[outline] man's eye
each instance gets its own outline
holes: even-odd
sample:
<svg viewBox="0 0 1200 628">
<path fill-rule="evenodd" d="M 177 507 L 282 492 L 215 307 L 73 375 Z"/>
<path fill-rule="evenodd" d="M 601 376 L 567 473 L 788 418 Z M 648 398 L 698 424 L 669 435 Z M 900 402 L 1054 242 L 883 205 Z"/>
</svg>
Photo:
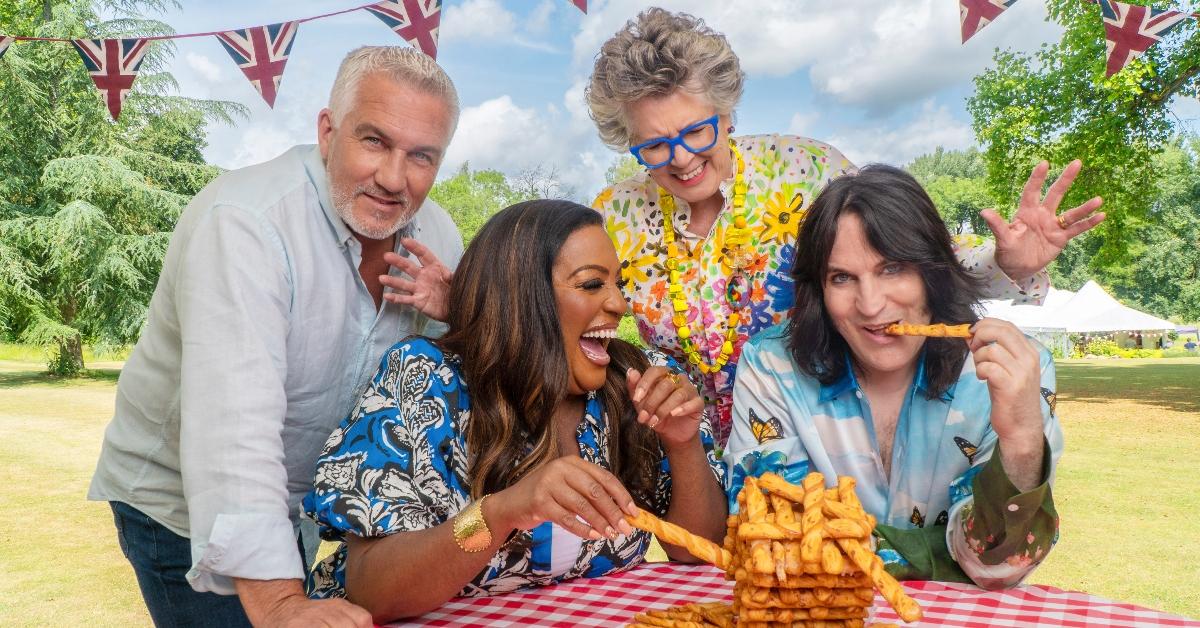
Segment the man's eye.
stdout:
<svg viewBox="0 0 1200 628">
<path fill-rule="evenodd" d="M 834 284 L 839 284 L 848 282 L 850 278 L 848 274 L 844 273 L 835 273 L 830 276 L 830 282 Z"/>
<path fill-rule="evenodd" d="M 898 263 L 890 263 L 884 266 L 883 271 L 886 274 L 897 274 L 903 271 L 905 267 L 903 264 L 896 262 Z"/>
<path fill-rule="evenodd" d="M 376 137 L 372 136 L 363 137 L 363 141 L 369 144 L 375 145 L 379 145 L 382 143 L 380 139 Z"/>
</svg>

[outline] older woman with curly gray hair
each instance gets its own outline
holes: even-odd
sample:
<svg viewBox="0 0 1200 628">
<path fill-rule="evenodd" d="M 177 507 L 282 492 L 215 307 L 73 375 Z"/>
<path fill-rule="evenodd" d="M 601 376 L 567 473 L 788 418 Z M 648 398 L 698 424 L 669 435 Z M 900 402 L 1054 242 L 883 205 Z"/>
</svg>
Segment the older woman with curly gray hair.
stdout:
<svg viewBox="0 0 1200 628">
<path fill-rule="evenodd" d="M 652 8 L 637 15 L 601 47 L 587 91 L 588 104 L 602 140 L 615 151 L 629 150 L 646 171 L 604 189 L 594 202 L 620 255 L 624 292 L 645 342 L 685 363 L 700 384 L 721 443 L 729 433 L 733 372 L 744 341 L 755 333 L 787 319 L 794 300 L 790 275 L 799 222 L 814 195 L 830 180 L 855 168 L 837 149 L 817 140 L 778 134 L 732 137 L 734 112 L 743 92 L 745 73 L 725 37 L 691 15 Z M 1011 225 L 990 209 L 983 214 L 997 236 L 995 244 L 977 237 L 959 238 L 956 255 L 964 266 L 984 276 L 986 296 L 1039 303 L 1050 285 L 1043 269 L 1072 238 L 1101 222 L 1098 198 L 1058 215 L 1057 207 L 1081 166 L 1078 161 L 1070 163 L 1043 200 L 1039 194 L 1050 165 L 1044 162 L 1035 167 Z"/>
</svg>

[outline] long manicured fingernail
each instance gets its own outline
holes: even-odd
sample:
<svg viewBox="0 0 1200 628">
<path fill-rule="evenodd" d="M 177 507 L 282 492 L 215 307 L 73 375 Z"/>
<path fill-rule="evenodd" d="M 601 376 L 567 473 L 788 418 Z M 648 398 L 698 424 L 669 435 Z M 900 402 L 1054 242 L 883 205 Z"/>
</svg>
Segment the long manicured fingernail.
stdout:
<svg viewBox="0 0 1200 628">
<path fill-rule="evenodd" d="M 610 526 L 607 526 L 605 532 L 606 537 L 611 540 L 615 540 L 619 536 L 617 531 Z"/>
<path fill-rule="evenodd" d="M 673 416 L 678 416 L 682 414 L 683 410 L 682 406 L 677 406 L 676 408 L 672 409 L 670 413 L 672 417 Z"/>
<path fill-rule="evenodd" d="M 618 527 L 624 535 L 628 536 L 633 534 L 633 528 L 629 523 L 625 521 L 621 521 L 618 526 Z"/>
<path fill-rule="evenodd" d="M 639 423 L 645 423 L 648 417 L 648 413 L 644 410 L 639 411 L 637 419 Z"/>
<path fill-rule="evenodd" d="M 600 533 L 593 529 L 589 529 L 588 536 L 590 540 L 599 540 L 603 538 Z"/>
<path fill-rule="evenodd" d="M 636 516 L 640 513 L 635 503 L 632 501 L 625 506 L 625 511 L 631 516 Z"/>
<path fill-rule="evenodd" d="M 640 387 L 635 391 L 633 398 L 633 402 L 640 402 L 645 393 L 645 389 Z"/>
</svg>

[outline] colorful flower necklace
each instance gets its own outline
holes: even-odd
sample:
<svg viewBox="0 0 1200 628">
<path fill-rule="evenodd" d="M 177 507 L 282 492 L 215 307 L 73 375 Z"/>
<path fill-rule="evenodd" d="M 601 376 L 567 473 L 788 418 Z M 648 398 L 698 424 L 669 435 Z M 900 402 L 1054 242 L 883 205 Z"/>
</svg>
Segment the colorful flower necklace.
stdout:
<svg viewBox="0 0 1200 628">
<path fill-rule="evenodd" d="M 679 245 L 675 242 L 673 218 L 676 209 L 674 197 L 661 187 L 658 191 L 663 215 L 663 241 L 666 246 L 668 257 L 666 264 L 669 276 L 669 292 L 673 307 L 672 321 L 676 328 L 681 347 L 689 361 L 705 374 L 715 373 L 725 366 L 733 352 L 740 318 L 739 312 L 749 303 L 749 281 L 744 272 L 753 257 L 753 252 L 749 247 L 751 235 L 747 224 L 745 198 L 748 189 L 744 177 L 744 160 L 734 141 L 730 140 L 729 146 L 736 163 L 736 170 L 732 198 L 733 225 L 726 230 L 721 249 L 725 259 L 721 263 L 733 270 L 726 289 L 726 300 L 734 311 L 727 317 L 725 335 L 719 355 L 710 366 L 701 357 L 686 317 L 689 307 L 680 282 L 682 263 L 688 259 L 681 254 Z"/>
</svg>

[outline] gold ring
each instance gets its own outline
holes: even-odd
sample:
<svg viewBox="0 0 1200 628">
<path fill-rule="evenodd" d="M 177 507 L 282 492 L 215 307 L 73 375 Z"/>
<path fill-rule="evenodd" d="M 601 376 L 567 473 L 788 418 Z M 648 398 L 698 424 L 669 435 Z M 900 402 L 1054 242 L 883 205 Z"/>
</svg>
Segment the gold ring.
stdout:
<svg viewBox="0 0 1200 628">
<path fill-rule="evenodd" d="M 1068 229 L 1068 224 L 1066 223 L 1064 218 L 1065 214 L 1060 214 L 1056 216 L 1057 224 L 1063 229 Z"/>
<path fill-rule="evenodd" d="M 675 372 L 669 372 L 667 375 L 671 382 L 674 387 L 679 387 L 679 383 L 680 379 L 679 374 Z"/>
</svg>

